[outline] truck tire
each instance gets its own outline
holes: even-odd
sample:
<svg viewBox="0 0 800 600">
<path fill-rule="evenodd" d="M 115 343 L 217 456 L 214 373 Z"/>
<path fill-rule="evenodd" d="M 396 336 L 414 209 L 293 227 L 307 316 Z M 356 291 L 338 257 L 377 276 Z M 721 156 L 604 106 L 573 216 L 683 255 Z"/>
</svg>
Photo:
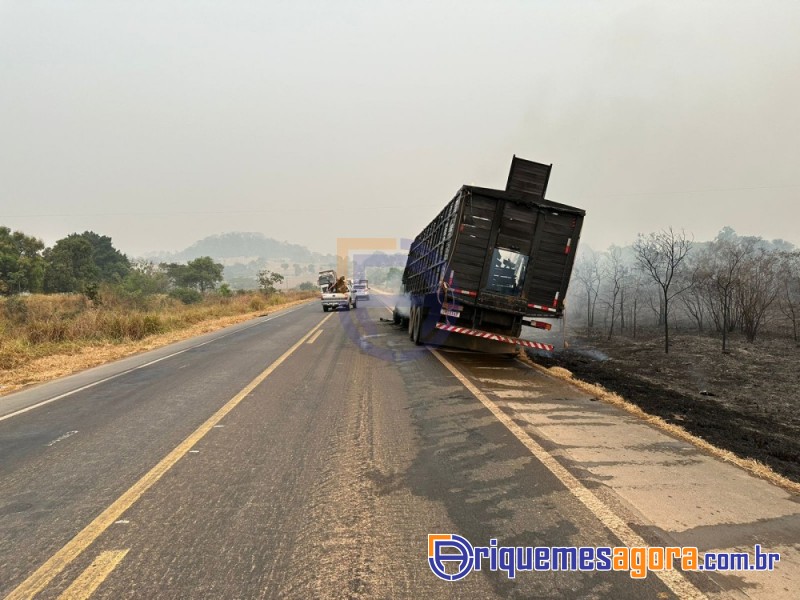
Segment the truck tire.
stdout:
<svg viewBox="0 0 800 600">
<path fill-rule="evenodd" d="M 424 317 L 424 310 L 420 306 L 416 312 L 415 325 L 413 333 L 412 341 L 417 345 L 422 345 L 421 336 Z"/>
<path fill-rule="evenodd" d="M 408 329 L 409 339 L 414 342 L 413 331 L 414 333 L 416 311 L 416 307 L 412 305 L 410 309 L 408 321 Z"/>
<path fill-rule="evenodd" d="M 322 307 L 324 312 L 328 312 L 329 311 L 329 307 L 325 306 Z"/>
<path fill-rule="evenodd" d="M 396 308 L 395 308 L 393 312 L 393 324 L 398 325 L 402 322 L 402 318 L 398 312 Z"/>
<path fill-rule="evenodd" d="M 352 308 L 355 309 L 357 308 L 357 298 L 353 303 Z"/>
</svg>

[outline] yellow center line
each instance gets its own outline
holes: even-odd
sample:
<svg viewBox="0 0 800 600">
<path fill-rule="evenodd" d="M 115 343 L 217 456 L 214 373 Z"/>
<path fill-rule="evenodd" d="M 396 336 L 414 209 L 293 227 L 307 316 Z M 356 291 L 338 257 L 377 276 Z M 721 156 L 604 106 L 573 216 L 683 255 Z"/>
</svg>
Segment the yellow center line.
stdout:
<svg viewBox="0 0 800 600">
<path fill-rule="evenodd" d="M 325 317 L 290 348 L 223 406 L 107 508 L 7 596 L 5 600 L 29 600 L 45 587 L 128 509 L 220 421 L 319 329 L 332 314 Z"/>
<path fill-rule="evenodd" d="M 323 333 L 324 329 L 320 329 L 305 343 L 309 344 L 313 344 L 319 336 Z"/>
<path fill-rule="evenodd" d="M 101 553 L 81 575 L 59 596 L 59 600 L 87 600 L 99 586 L 123 559 L 130 549 L 124 550 L 108 551 Z"/>
<path fill-rule="evenodd" d="M 509 416 L 505 413 L 437 350 L 430 349 L 431 353 L 531 452 L 534 457 L 541 463 L 609 530 L 624 544 L 629 547 L 648 547 L 646 541 L 639 535 L 601 500 L 585 486 L 529 435 Z M 707 597 L 678 571 L 652 571 L 669 589 L 682 599 L 702 599 Z"/>
</svg>

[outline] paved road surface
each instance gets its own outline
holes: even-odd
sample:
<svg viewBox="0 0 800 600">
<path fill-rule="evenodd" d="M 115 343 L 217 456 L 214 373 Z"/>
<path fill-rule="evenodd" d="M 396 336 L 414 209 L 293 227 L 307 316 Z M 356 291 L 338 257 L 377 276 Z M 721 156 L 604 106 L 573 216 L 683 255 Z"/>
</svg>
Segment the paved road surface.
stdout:
<svg viewBox="0 0 800 600">
<path fill-rule="evenodd" d="M 325 315 L 315 303 L 0 399 L 0 597 L 23 598 L 502 598 L 668 598 L 691 595 L 746 597 L 761 589 L 736 578 L 694 574 L 632 579 L 627 573 L 520 573 L 513 582 L 502 574 L 482 571 L 453 584 L 436 579 L 426 562 L 428 533 L 455 533 L 484 546 L 494 537 L 507 546 L 615 546 L 635 538 L 659 546 L 676 539 L 607 489 L 598 490 L 590 468 L 570 461 L 520 408 L 521 389 L 540 387 L 539 396 L 564 401 L 581 397 L 575 390 L 512 360 L 460 353 L 435 352 L 412 345 L 405 334 L 381 318 L 390 317 L 378 296 L 353 311 Z M 796 514 L 783 525 L 796 532 Z"/>
</svg>

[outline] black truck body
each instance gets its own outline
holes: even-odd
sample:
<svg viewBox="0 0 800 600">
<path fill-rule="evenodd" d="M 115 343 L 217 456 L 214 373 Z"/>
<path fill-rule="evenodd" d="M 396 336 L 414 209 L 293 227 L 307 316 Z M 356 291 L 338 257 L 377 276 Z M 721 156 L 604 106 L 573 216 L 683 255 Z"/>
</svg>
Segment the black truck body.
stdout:
<svg viewBox="0 0 800 600">
<path fill-rule="evenodd" d="M 418 343 L 424 342 L 494 352 L 514 352 L 513 345 L 552 349 L 549 345 L 518 339 L 524 325 L 549 329 L 549 323 L 536 320 L 542 317 L 561 317 L 585 213 L 582 209 L 544 199 L 552 166 L 513 157 L 506 190 L 497 190 L 465 185 L 411 243 L 402 282 L 411 304 L 406 315 L 395 309 L 395 321 L 407 317 L 411 339 Z"/>
</svg>

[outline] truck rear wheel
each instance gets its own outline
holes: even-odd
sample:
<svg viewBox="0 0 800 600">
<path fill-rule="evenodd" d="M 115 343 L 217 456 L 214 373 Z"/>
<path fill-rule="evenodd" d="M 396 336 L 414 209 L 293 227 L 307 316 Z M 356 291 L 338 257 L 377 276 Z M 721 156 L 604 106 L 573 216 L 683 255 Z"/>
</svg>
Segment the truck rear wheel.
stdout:
<svg viewBox="0 0 800 600">
<path fill-rule="evenodd" d="M 324 312 L 328 312 L 329 311 L 329 307 L 325 306 L 322 307 Z"/>
<path fill-rule="evenodd" d="M 409 336 L 412 342 L 413 342 L 417 345 L 421 345 L 421 335 L 423 316 L 423 307 L 411 307 L 411 316 L 409 320 Z"/>
<path fill-rule="evenodd" d="M 421 336 L 424 317 L 424 311 L 422 307 L 419 307 L 416 313 L 415 325 L 412 339 L 416 345 L 422 345 Z"/>
</svg>

